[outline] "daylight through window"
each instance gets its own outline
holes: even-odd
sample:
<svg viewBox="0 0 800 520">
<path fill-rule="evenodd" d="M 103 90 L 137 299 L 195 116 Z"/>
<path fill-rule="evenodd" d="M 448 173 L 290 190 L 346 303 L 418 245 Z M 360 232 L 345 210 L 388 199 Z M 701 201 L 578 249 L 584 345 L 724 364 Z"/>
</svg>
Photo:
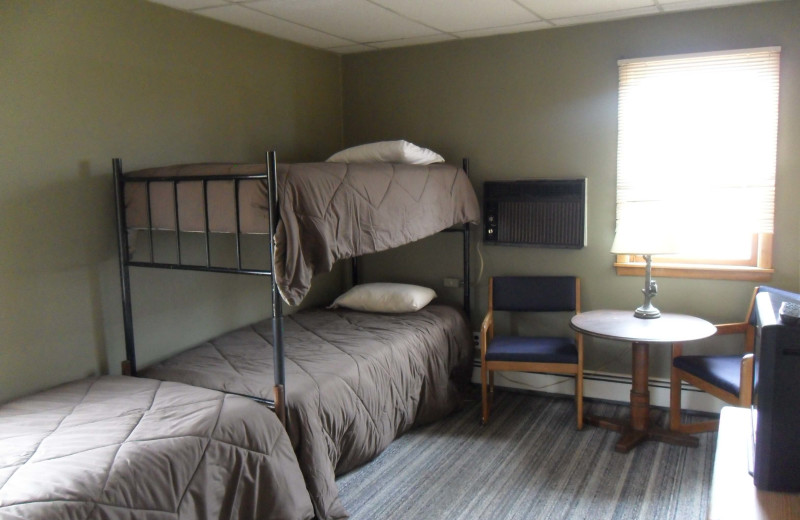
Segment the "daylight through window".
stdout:
<svg viewBox="0 0 800 520">
<path fill-rule="evenodd" d="M 619 120 L 617 190 L 617 226 L 633 224 L 644 230 L 658 228 L 666 222 L 678 237 L 679 254 L 654 258 L 654 266 L 662 268 L 658 275 L 721 278 L 764 279 L 771 273 L 777 136 L 780 48 L 762 48 L 747 50 L 674 56 L 620 61 Z M 636 274 L 641 258 L 619 255 L 616 264 L 619 274 Z"/>
</svg>

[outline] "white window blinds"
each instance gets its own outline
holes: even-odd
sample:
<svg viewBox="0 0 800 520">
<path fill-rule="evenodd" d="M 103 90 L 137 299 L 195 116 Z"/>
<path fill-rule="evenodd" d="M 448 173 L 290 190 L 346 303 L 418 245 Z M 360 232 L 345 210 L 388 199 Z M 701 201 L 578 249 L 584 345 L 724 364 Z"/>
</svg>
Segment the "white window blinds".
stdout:
<svg viewBox="0 0 800 520">
<path fill-rule="evenodd" d="M 617 224 L 626 223 L 641 226 L 649 221 L 674 226 L 680 238 L 681 256 L 732 258 L 737 255 L 736 243 L 749 250 L 753 233 L 771 233 L 773 229 L 778 110 L 780 47 L 685 55 L 620 61 L 617 200 Z"/>
</svg>

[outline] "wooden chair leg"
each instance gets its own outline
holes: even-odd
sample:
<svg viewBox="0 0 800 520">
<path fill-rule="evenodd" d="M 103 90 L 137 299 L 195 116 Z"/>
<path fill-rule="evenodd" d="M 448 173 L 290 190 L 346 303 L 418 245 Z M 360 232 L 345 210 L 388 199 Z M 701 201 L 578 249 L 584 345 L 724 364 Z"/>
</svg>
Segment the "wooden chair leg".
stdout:
<svg viewBox="0 0 800 520">
<path fill-rule="evenodd" d="M 669 419 L 670 421 L 669 428 L 674 431 L 681 431 L 680 415 L 681 409 L 681 381 L 676 368 L 672 367 L 671 369 L 670 386 L 670 404 Z"/>
<path fill-rule="evenodd" d="M 583 425 L 583 375 L 580 369 L 576 375 L 575 385 L 576 385 L 575 393 L 577 416 L 577 429 L 582 431 Z"/>
<path fill-rule="evenodd" d="M 719 428 L 719 420 L 710 420 L 696 423 L 686 424 L 680 425 L 680 432 L 688 434 L 702 433 L 705 432 L 717 431 Z"/>
<path fill-rule="evenodd" d="M 489 384 L 489 393 L 488 398 L 489 406 L 493 405 L 494 387 L 494 374 L 493 370 L 488 372 Z"/>
<path fill-rule="evenodd" d="M 669 428 L 673 431 L 689 434 L 693 434 L 718 430 L 719 420 L 711 420 L 688 424 L 681 423 L 680 412 L 681 414 L 681 399 L 682 393 L 681 391 L 682 381 L 676 368 L 672 367 L 670 381 L 670 393 Z"/>
<path fill-rule="evenodd" d="M 489 398 L 487 386 L 488 382 L 487 380 L 488 374 L 485 365 L 482 365 L 481 369 L 482 411 L 482 424 L 485 425 L 488 423 L 489 411 Z"/>
</svg>

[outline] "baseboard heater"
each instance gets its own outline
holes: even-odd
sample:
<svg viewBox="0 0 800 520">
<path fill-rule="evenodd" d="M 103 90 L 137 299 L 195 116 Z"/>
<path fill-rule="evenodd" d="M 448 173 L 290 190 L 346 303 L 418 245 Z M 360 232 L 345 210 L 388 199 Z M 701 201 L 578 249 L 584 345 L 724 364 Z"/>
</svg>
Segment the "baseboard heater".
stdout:
<svg viewBox="0 0 800 520">
<path fill-rule="evenodd" d="M 587 245 L 587 214 L 586 210 L 587 194 L 587 179 L 544 179 L 509 181 L 493 181 L 484 183 L 484 242 L 493 245 L 530 246 L 560 248 L 581 248 Z"/>
</svg>

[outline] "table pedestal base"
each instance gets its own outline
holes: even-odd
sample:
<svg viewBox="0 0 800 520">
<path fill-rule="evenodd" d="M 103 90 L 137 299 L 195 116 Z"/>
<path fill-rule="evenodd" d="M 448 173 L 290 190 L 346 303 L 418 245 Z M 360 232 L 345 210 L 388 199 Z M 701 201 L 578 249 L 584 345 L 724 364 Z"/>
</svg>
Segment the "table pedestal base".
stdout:
<svg viewBox="0 0 800 520">
<path fill-rule="evenodd" d="M 651 416 L 649 388 L 649 342 L 665 345 L 672 343 L 695 340 L 713 335 L 717 328 L 704 320 L 688 316 L 672 314 L 663 314 L 657 319 L 641 319 L 626 311 L 610 310 L 599 310 L 576 314 L 571 320 L 571 327 L 578 332 L 606 339 L 632 341 L 632 385 L 630 395 L 630 417 L 626 419 L 608 418 L 585 415 L 586 423 L 620 432 L 621 436 L 616 445 L 616 451 L 626 453 L 645 440 L 651 440 L 692 447 L 699 445 L 699 440 L 686 434 L 654 426 L 655 422 Z"/>
<path fill-rule="evenodd" d="M 699 443 L 697 438 L 686 434 L 658 427 L 648 426 L 643 430 L 634 429 L 631 425 L 630 419 L 624 419 L 587 415 L 584 417 L 584 423 L 619 432 L 622 434 L 615 446 L 615 451 L 622 453 L 627 453 L 637 445 L 647 440 L 652 440 L 677 445 L 692 447 L 697 447 Z"/>
</svg>

